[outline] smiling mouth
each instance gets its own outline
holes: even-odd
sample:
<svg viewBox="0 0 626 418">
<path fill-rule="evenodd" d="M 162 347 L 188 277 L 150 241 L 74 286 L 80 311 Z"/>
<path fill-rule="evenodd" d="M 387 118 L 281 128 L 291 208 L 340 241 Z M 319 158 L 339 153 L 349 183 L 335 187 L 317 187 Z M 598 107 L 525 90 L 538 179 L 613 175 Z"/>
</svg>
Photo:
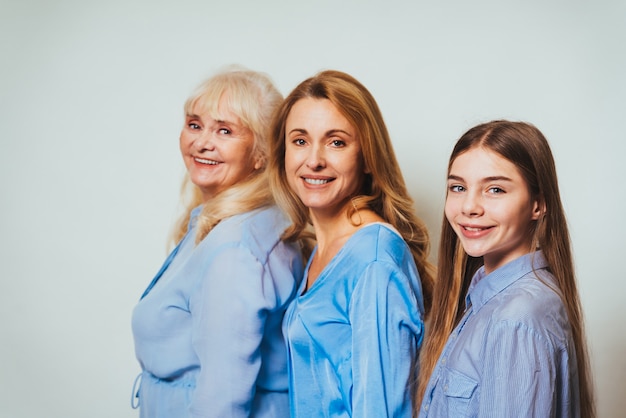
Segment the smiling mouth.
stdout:
<svg viewBox="0 0 626 418">
<path fill-rule="evenodd" d="M 494 226 L 487 226 L 483 227 L 473 226 L 460 225 L 461 227 L 461 231 L 464 236 L 471 238 L 479 238 L 484 236 L 490 233 Z"/>
<path fill-rule="evenodd" d="M 463 226 L 464 229 L 471 232 L 477 232 L 488 229 L 488 228 L 471 227 L 467 226 Z"/>
<path fill-rule="evenodd" d="M 322 185 L 327 183 L 331 181 L 333 179 L 315 179 L 307 178 L 303 177 L 303 179 L 307 184 L 316 185 Z"/>
<path fill-rule="evenodd" d="M 194 162 L 195 161 L 202 164 L 211 165 L 215 165 L 219 164 L 219 162 L 212 160 L 198 158 L 194 158 Z"/>
</svg>

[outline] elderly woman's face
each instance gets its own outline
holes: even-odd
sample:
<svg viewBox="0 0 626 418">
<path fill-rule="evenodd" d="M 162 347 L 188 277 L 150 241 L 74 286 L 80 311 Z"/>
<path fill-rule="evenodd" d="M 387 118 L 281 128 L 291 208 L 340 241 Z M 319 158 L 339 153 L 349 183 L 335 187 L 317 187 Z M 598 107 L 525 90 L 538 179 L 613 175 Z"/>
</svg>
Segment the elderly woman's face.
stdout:
<svg viewBox="0 0 626 418">
<path fill-rule="evenodd" d="M 197 186 L 201 189 L 205 201 L 218 193 L 247 178 L 255 170 L 261 168 L 262 162 L 257 156 L 253 155 L 254 141 L 253 132 L 242 124 L 238 116 L 231 112 L 227 105 L 227 97 L 225 93 L 221 98 L 218 109 L 219 119 L 214 119 L 201 104 L 197 103 L 185 118 L 185 123 L 180 136 L 180 150 L 191 180 Z"/>
</svg>

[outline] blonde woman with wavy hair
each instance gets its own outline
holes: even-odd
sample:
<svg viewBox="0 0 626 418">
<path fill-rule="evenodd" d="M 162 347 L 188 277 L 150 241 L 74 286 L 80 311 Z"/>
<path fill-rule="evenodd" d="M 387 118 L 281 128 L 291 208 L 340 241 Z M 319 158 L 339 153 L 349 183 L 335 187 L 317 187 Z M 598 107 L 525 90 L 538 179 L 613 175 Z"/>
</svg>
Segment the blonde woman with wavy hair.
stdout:
<svg viewBox="0 0 626 418">
<path fill-rule="evenodd" d="M 273 113 L 283 98 L 266 75 L 236 67 L 218 73 L 200 85 L 184 105 L 185 122 L 180 135 L 180 150 L 187 170 L 182 193 L 189 201 L 174 236 L 177 245 L 144 293 L 133 312 L 132 322 L 136 354 L 142 368 L 134 406 L 140 407 L 140 417 L 288 417 L 286 356 L 281 324 L 286 307 L 293 298 L 302 273 L 303 261 L 297 244 L 284 242 L 280 237 L 289 221 L 274 204 L 269 190 L 266 169 L 268 147 L 267 128 Z"/>
<path fill-rule="evenodd" d="M 430 326 L 422 356 L 416 403 L 418 417 L 595 417 L 595 412 L 580 300 L 577 288 L 567 223 L 560 198 L 555 165 L 549 145 L 542 133 L 532 124 L 500 120 L 478 125 L 467 131 L 457 142 L 449 160 L 446 199 L 439 254 L 438 274 L 434 294 Z"/>
<path fill-rule="evenodd" d="M 270 160 L 270 182 L 277 201 L 293 222 L 284 235 L 286 240 L 296 240 L 309 237 L 311 224 L 317 244 L 309 260 L 301 286 L 285 317 L 284 330 L 288 344 L 291 408 L 292 417 L 409 417 L 411 413 L 411 364 L 416 361 L 423 334 L 425 314 L 430 306 L 430 290 L 432 286 L 432 267 L 427 260 L 429 243 L 426 227 L 417 217 L 393 151 L 390 139 L 379 108 L 369 91 L 350 75 L 336 71 L 324 71 L 298 85 L 281 105 L 274 119 L 271 132 L 273 144 Z"/>
</svg>

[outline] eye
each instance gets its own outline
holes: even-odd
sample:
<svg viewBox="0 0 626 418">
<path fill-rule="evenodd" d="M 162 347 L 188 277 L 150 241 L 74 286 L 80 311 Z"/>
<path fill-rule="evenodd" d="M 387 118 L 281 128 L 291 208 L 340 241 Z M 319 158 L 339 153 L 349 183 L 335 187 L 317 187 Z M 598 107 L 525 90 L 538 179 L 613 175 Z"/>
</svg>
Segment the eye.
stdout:
<svg viewBox="0 0 626 418">
<path fill-rule="evenodd" d="M 297 138 L 293 140 L 292 143 L 298 146 L 304 146 L 306 143 L 307 142 L 303 139 L 301 138 Z"/>
<path fill-rule="evenodd" d="M 189 122 L 188 125 L 189 128 L 193 130 L 197 130 L 201 129 L 200 125 L 194 122 Z"/>
<path fill-rule="evenodd" d="M 230 135 L 231 133 L 231 131 L 229 129 L 225 128 L 221 128 L 217 130 L 219 131 L 218 132 L 223 135 Z"/>
<path fill-rule="evenodd" d="M 488 189 L 488 193 L 493 194 L 504 194 L 505 192 L 502 188 L 498 187 L 492 187 Z"/>
<path fill-rule="evenodd" d="M 331 144 L 332 146 L 337 148 L 345 146 L 345 142 L 343 140 L 337 139 L 335 139 L 331 141 Z"/>
<path fill-rule="evenodd" d="M 459 193 L 465 191 L 465 189 L 463 186 L 456 184 L 452 184 L 454 185 L 450 185 L 448 188 L 449 191 L 455 193 Z"/>
</svg>

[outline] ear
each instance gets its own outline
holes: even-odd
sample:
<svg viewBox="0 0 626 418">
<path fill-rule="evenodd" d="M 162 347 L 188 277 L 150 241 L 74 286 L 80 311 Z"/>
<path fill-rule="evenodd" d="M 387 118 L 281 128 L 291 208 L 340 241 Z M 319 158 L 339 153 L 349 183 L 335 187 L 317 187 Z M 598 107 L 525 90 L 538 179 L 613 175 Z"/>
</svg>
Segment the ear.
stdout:
<svg viewBox="0 0 626 418">
<path fill-rule="evenodd" d="M 541 198 L 542 199 L 535 200 L 533 203 L 532 215 L 531 219 L 533 220 L 537 220 L 544 216 L 546 212 L 546 209 L 545 200 Z"/>
<path fill-rule="evenodd" d="M 256 155 L 254 159 L 254 169 L 257 170 L 264 168 L 265 164 L 265 159 L 262 155 L 258 154 Z"/>
</svg>

